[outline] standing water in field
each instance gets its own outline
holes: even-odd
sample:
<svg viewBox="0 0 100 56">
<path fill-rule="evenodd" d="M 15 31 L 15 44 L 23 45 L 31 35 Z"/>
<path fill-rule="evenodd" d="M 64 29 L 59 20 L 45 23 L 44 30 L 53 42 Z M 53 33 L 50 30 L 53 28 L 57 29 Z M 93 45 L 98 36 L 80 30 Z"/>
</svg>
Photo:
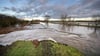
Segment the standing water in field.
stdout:
<svg viewBox="0 0 100 56">
<path fill-rule="evenodd" d="M 48 27 L 56 30 L 61 32 L 65 32 L 75 34 L 79 36 L 79 38 L 75 38 L 70 40 L 66 40 L 68 38 L 64 39 L 64 41 L 61 42 L 66 42 L 66 43 L 75 47 L 79 49 L 85 53 L 86 55 L 87 56 L 100 56 L 100 28 L 92 27 L 76 26 L 71 26 L 59 24 L 55 24 L 49 23 L 49 26 Z"/>
<path fill-rule="evenodd" d="M 25 40 L 27 41 L 36 39 L 40 41 L 45 40 L 53 40 L 54 42 L 58 42 L 62 43 L 67 44 L 70 46 L 72 46 L 78 49 L 82 52 L 87 56 L 99 56 L 100 54 L 100 44 L 98 43 L 100 43 L 99 39 L 100 41 L 99 35 L 100 37 L 99 33 L 100 35 L 100 29 L 94 30 L 94 28 L 91 28 L 79 26 L 69 26 L 58 24 L 53 24 L 49 23 L 48 26 L 46 26 L 42 23 L 43 24 L 34 24 L 29 26 L 25 26 L 26 30 L 12 32 L 7 34 L 4 34 L 0 35 L 0 45 L 4 45 L 4 46 L 12 44 L 12 43 L 17 41 L 20 40 Z"/>
</svg>

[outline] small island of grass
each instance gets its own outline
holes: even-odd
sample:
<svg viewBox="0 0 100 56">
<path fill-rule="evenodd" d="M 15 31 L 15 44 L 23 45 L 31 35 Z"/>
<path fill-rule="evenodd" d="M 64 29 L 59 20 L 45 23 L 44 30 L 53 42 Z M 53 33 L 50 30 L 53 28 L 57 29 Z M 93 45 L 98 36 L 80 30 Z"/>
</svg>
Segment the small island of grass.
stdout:
<svg viewBox="0 0 100 56">
<path fill-rule="evenodd" d="M 76 49 L 70 46 L 58 43 L 52 42 L 54 41 L 45 40 L 44 41 L 40 41 L 39 45 L 36 47 L 35 46 L 32 42 L 33 41 L 18 41 L 14 43 L 10 46 L 7 48 L 7 53 L 5 53 L 6 55 L 4 56 L 85 56 L 83 54 Z"/>
</svg>

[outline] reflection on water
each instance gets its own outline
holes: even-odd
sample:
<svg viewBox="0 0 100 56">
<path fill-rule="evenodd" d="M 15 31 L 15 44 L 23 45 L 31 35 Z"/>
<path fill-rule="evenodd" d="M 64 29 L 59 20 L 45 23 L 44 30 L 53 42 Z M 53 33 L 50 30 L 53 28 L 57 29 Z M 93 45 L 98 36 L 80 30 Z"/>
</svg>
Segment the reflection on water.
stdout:
<svg viewBox="0 0 100 56">
<path fill-rule="evenodd" d="M 61 31 L 74 33 L 81 34 L 89 34 L 95 32 L 95 34 L 97 30 L 97 33 L 99 29 L 94 27 L 94 28 L 87 27 L 77 26 L 70 26 L 58 24 L 55 24 L 49 23 L 49 28 L 53 28 Z"/>
<path fill-rule="evenodd" d="M 50 28 L 57 29 L 55 30 L 66 32 L 73 33 L 81 35 L 80 38 L 80 40 L 76 41 L 79 43 L 74 44 L 70 44 L 72 45 L 77 48 L 78 48 L 86 54 L 86 56 L 100 56 L 100 28 L 93 27 L 95 28 L 91 27 L 93 28 L 89 27 L 77 26 L 70 26 L 59 24 L 55 24 L 49 23 L 48 26 Z M 77 40 L 73 40 L 73 42 L 75 41 Z"/>
</svg>

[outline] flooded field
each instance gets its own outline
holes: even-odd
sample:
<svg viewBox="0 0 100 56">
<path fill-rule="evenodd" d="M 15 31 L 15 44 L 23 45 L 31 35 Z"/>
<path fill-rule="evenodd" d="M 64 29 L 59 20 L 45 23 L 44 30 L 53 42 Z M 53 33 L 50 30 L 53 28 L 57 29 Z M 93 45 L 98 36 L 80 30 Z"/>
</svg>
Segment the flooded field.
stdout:
<svg viewBox="0 0 100 56">
<path fill-rule="evenodd" d="M 76 26 L 70 26 L 59 24 L 54 24 L 50 23 L 49 22 L 48 27 L 56 30 L 61 32 L 65 32 L 75 34 L 79 36 L 79 38 L 76 38 L 69 40 L 64 39 L 62 42 L 66 43 L 65 42 L 68 44 L 77 48 L 86 54 L 86 56 L 100 56 L 100 28 L 92 27 Z"/>
<path fill-rule="evenodd" d="M 39 23 L 41 24 L 34 24 L 27 26 L 25 26 L 25 30 L 17 31 L 12 32 L 7 34 L 1 34 L 0 37 L 0 45 L 1 45 L 5 46 L 10 45 L 14 42 L 18 41 L 19 40 L 23 40 L 28 41 L 37 39 L 38 41 L 47 40 L 51 40 L 55 42 L 60 42 L 58 43 L 66 44 L 70 46 L 72 46 L 76 48 L 85 54 L 85 56 L 100 56 L 100 43 L 99 45 L 100 41 L 99 42 L 100 38 L 100 34 L 99 36 L 100 32 L 100 29 L 98 28 L 83 27 L 81 26 L 71 26 L 59 24 L 48 23 L 48 25 L 44 23 Z"/>
<path fill-rule="evenodd" d="M 81 56 L 79 53 L 81 53 L 85 56 L 100 56 L 100 0 L 0 0 L 0 56 Z M 35 48 L 33 44 L 34 42 L 38 46 L 38 48 Z M 71 47 L 75 48 L 75 50 L 74 49 L 71 53 L 72 48 L 67 48 L 68 46 Z M 73 53 L 78 51 L 75 51 L 76 50 L 80 51 L 79 52 L 78 54 L 75 53 Z M 39 45 L 40 42 L 43 43 Z M 54 45 L 53 45 L 50 43 L 54 43 Z M 47 40 L 46 41 L 46 42 L 43 41 Z M 58 44 L 59 42 L 60 44 L 60 45 Z M 53 50 L 54 48 L 56 50 Z M 6 55 L 3 54 L 8 54 Z M 65 46 L 66 44 L 67 46 Z M 49 42 L 50 41 L 52 42 Z M 53 46 L 53 49 L 52 48 Z"/>
</svg>

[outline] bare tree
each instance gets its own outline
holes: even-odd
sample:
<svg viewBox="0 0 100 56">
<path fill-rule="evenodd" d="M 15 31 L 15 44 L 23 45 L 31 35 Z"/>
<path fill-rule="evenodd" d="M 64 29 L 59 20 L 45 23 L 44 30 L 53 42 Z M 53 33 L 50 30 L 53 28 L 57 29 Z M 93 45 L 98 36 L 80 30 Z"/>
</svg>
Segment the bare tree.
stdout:
<svg viewBox="0 0 100 56">
<path fill-rule="evenodd" d="M 43 16 L 45 17 L 45 21 L 48 22 L 50 18 L 50 16 L 48 15 Z"/>
<path fill-rule="evenodd" d="M 61 15 L 61 20 L 62 24 L 65 24 L 67 16 L 68 15 Z"/>
<path fill-rule="evenodd" d="M 46 26 L 48 27 L 48 25 L 50 17 L 49 15 L 45 15 L 44 17 L 45 17 Z"/>
<path fill-rule="evenodd" d="M 95 26 L 97 26 L 100 22 L 100 15 L 94 15 L 92 16 L 95 22 Z"/>
<path fill-rule="evenodd" d="M 96 29 L 94 31 L 95 33 L 98 26 L 100 23 L 100 15 L 94 15 L 92 16 L 94 20 L 94 27 L 95 25 L 94 29 Z"/>
</svg>

